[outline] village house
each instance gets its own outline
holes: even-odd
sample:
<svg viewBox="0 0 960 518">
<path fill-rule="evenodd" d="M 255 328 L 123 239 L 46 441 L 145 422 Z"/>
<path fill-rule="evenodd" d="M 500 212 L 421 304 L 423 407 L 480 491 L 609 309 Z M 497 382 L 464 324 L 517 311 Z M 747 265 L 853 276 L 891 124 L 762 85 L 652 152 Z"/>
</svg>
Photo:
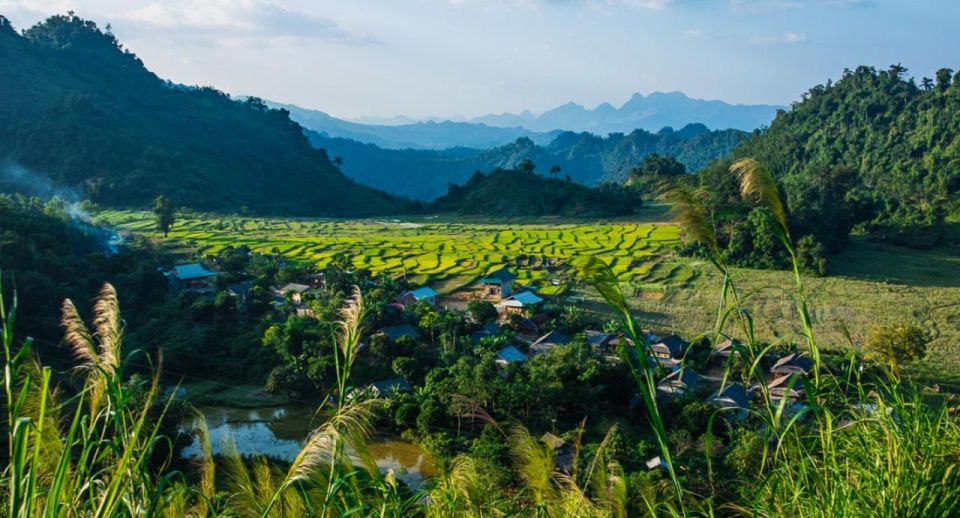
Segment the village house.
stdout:
<svg viewBox="0 0 960 518">
<path fill-rule="evenodd" d="M 419 338 L 419 334 L 415 328 L 408 324 L 400 324 L 402 325 L 388 327 L 384 328 L 382 332 L 392 343 L 404 337 L 409 337 L 415 340 Z"/>
<path fill-rule="evenodd" d="M 521 314 L 537 310 L 541 306 L 544 301 L 541 297 L 530 291 L 521 291 L 504 299 L 495 306 L 499 313 L 503 315 L 517 314 Z"/>
<path fill-rule="evenodd" d="M 776 362 L 770 370 L 771 374 L 776 378 L 783 377 L 795 374 L 802 375 L 807 375 L 813 367 L 813 361 L 801 353 L 794 353 L 783 357 Z"/>
<path fill-rule="evenodd" d="M 245 301 L 248 294 L 254 285 L 254 281 L 243 281 L 227 286 L 227 292 L 231 295 L 237 297 L 241 301 Z"/>
<path fill-rule="evenodd" d="M 732 355 L 739 354 L 737 350 L 742 347 L 742 343 L 738 340 L 734 339 L 727 339 L 720 342 L 714 347 L 712 354 L 713 356 L 726 362 L 726 359 Z"/>
<path fill-rule="evenodd" d="M 559 346 L 568 344 L 570 342 L 570 338 L 563 334 L 555 330 L 546 334 L 531 344 L 529 351 L 530 356 L 534 356 L 542 354 Z"/>
<path fill-rule="evenodd" d="M 526 337 L 531 337 L 535 338 L 542 335 L 541 329 L 552 320 L 553 315 L 548 312 L 544 312 L 524 320 L 517 324 L 517 329 L 518 333 Z"/>
<path fill-rule="evenodd" d="M 788 399 L 788 403 L 794 403 L 800 400 L 805 394 L 802 381 L 799 374 L 789 374 L 791 375 L 782 376 L 775 379 L 767 385 L 767 391 L 772 402 L 779 402 L 784 399 Z"/>
<path fill-rule="evenodd" d="M 732 409 L 737 418 L 742 418 L 746 417 L 749 404 L 749 398 L 746 388 L 740 383 L 732 382 L 734 383 L 728 383 L 721 389 L 719 389 L 707 398 L 707 402 L 723 409 Z"/>
<path fill-rule="evenodd" d="M 684 393 L 697 387 L 702 380 L 701 376 L 689 368 L 681 367 L 663 378 L 656 386 L 658 396 L 667 397 Z"/>
<path fill-rule="evenodd" d="M 675 335 L 669 335 L 661 339 L 655 343 L 651 344 L 651 348 L 655 356 L 659 359 L 667 360 L 681 358 L 689 344 L 679 336 Z"/>
<path fill-rule="evenodd" d="M 165 274 L 177 288 L 195 291 L 200 291 L 213 290 L 209 281 L 218 274 L 209 270 L 200 263 L 189 263 L 175 266 L 171 271 Z"/>
<path fill-rule="evenodd" d="M 512 283 L 518 278 L 505 267 L 501 268 L 488 274 L 477 282 L 481 286 L 482 292 L 483 298 L 492 298 L 498 300 L 508 297 L 512 294 Z"/>
<path fill-rule="evenodd" d="M 435 306 L 438 293 L 428 286 L 423 286 L 412 290 L 406 291 L 402 293 L 394 299 L 393 303 L 399 305 L 401 309 L 408 307 L 422 301 L 434 306 Z"/>
<path fill-rule="evenodd" d="M 496 322 L 486 322 L 479 329 L 471 333 L 471 340 L 476 343 L 481 341 L 482 339 L 499 335 L 501 332 L 501 328 Z"/>
<path fill-rule="evenodd" d="M 499 365 L 504 367 L 512 363 L 523 363 L 528 359 L 527 356 L 512 345 L 508 345 L 497 352 L 495 361 Z"/>
<path fill-rule="evenodd" d="M 275 290 L 280 296 L 289 296 L 293 303 L 300 306 L 303 302 L 303 295 L 312 287 L 307 285 L 294 283 L 289 283 Z"/>
<path fill-rule="evenodd" d="M 585 330 L 584 335 L 587 343 L 591 348 L 597 352 L 605 352 L 610 347 L 611 343 L 616 337 L 614 334 L 593 330 Z"/>
</svg>

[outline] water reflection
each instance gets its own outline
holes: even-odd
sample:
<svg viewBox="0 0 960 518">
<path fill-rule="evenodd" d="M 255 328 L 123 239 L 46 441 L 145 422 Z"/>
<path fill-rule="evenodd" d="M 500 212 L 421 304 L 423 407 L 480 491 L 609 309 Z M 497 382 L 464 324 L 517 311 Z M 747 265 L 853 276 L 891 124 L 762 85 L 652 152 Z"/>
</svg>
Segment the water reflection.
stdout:
<svg viewBox="0 0 960 518">
<path fill-rule="evenodd" d="M 291 461 L 295 458 L 307 436 L 322 420 L 311 408 L 299 405 L 290 405 L 282 407 L 258 408 L 238 408 L 222 406 L 206 406 L 199 409 L 206 419 L 214 455 L 221 452 L 223 436 L 230 435 L 238 452 L 243 456 L 266 455 L 273 458 Z M 435 466 L 427 453 L 416 445 L 393 438 L 374 438 L 369 439 L 368 448 L 382 473 L 392 468 L 398 480 L 402 480 L 413 488 L 421 486 L 425 478 L 435 475 Z M 199 442 L 195 441 L 182 451 L 185 457 L 199 456 L 201 452 Z M 194 428 L 197 422 L 193 421 L 185 425 Z"/>
</svg>

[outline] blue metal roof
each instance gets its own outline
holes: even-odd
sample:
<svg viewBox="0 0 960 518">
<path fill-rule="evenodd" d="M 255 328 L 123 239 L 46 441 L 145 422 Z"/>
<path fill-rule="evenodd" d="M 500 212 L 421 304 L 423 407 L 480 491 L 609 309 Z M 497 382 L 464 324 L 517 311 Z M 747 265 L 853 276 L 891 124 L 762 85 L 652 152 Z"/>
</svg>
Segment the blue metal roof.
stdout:
<svg viewBox="0 0 960 518">
<path fill-rule="evenodd" d="M 216 275 L 216 273 L 208 270 L 200 263 L 190 263 L 192 264 L 187 264 L 175 266 L 173 270 L 172 275 L 179 280 L 187 280 L 210 277 Z"/>
<path fill-rule="evenodd" d="M 435 298 L 438 294 L 432 288 L 428 287 L 421 287 L 411 291 L 410 294 L 415 298 L 419 300 L 422 299 Z"/>
<path fill-rule="evenodd" d="M 543 302 L 543 299 L 538 296 L 534 293 L 529 291 L 522 291 L 511 296 L 510 298 L 519 302 L 524 305 L 533 305 L 538 304 Z"/>
<path fill-rule="evenodd" d="M 497 357 L 509 363 L 519 362 L 523 362 L 527 360 L 527 356 L 517 349 L 516 347 L 509 345 L 497 352 Z"/>
</svg>

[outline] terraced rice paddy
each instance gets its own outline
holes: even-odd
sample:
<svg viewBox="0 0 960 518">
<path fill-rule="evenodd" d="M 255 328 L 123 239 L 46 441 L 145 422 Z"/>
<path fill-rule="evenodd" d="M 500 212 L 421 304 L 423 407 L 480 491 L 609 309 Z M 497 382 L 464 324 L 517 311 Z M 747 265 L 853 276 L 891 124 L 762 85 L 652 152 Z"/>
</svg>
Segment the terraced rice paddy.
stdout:
<svg viewBox="0 0 960 518">
<path fill-rule="evenodd" d="M 622 280 L 652 293 L 661 292 L 668 286 L 683 286 L 696 276 L 696 272 L 667 252 L 679 242 L 678 227 L 662 223 L 560 223 L 538 224 L 449 222 L 425 218 L 398 220 L 303 220 L 199 216 L 179 218 L 165 243 L 188 255 L 212 255 L 225 247 L 246 245 L 255 252 L 281 254 L 293 260 L 309 261 L 322 268 L 341 253 L 350 257 L 355 267 L 368 269 L 376 274 L 405 275 L 413 282 L 429 284 L 442 293 L 454 291 L 502 264 L 514 267 L 522 282 L 537 283 L 545 294 L 556 294 L 566 289 L 571 259 L 585 256 L 599 256 L 609 263 Z M 157 237 L 153 215 L 146 212 L 109 211 L 98 214 L 98 218 L 116 228 Z"/>
<path fill-rule="evenodd" d="M 199 258 L 228 246 L 246 245 L 256 252 L 283 254 L 292 259 L 327 265 L 337 254 L 346 254 L 356 267 L 364 267 L 379 275 L 406 275 L 411 282 L 430 285 L 442 293 L 452 293 L 500 265 L 511 265 L 523 284 L 535 284 L 543 295 L 562 295 L 558 301 L 577 304 L 605 319 L 611 316 L 595 291 L 578 281 L 569 261 L 589 254 L 605 259 L 624 282 L 623 287 L 643 324 L 693 337 L 714 327 L 721 280 L 708 263 L 676 257 L 672 249 L 679 241 L 679 228 L 668 223 L 637 222 L 594 223 L 544 222 L 530 224 L 450 221 L 422 217 L 403 220 L 297 220 L 209 216 L 182 216 L 162 245 L 189 257 Z M 847 330 L 857 344 L 876 323 L 907 321 L 921 322 L 935 335 L 926 359 L 910 368 L 914 373 L 933 380 L 960 383 L 960 257 L 941 251 L 915 251 L 867 243 L 856 243 L 830 261 L 830 276 L 806 279 L 815 328 L 822 345 L 828 348 L 848 348 Z M 803 342 L 792 300 L 790 272 L 735 269 L 736 280 L 756 323 L 759 338 L 776 342 Z M 121 230 L 158 237 L 152 213 L 108 210 L 97 217 Z"/>
</svg>

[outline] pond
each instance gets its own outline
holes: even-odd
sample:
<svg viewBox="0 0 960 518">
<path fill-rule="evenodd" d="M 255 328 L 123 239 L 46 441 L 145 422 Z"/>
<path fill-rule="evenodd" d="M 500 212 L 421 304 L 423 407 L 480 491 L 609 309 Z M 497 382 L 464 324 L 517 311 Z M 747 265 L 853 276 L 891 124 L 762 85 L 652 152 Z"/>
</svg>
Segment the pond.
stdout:
<svg viewBox="0 0 960 518">
<path fill-rule="evenodd" d="M 203 406 L 199 408 L 206 420 L 214 455 L 220 452 L 222 438 L 226 435 L 232 438 L 238 452 L 243 456 L 263 455 L 291 462 L 300 450 L 302 443 L 321 420 L 315 414 L 313 407 L 292 404 L 278 407 L 242 408 L 223 406 Z M 382 473 L 392 469 L 398 480 L 402 480 L 414 489 L 420 488 L 426 478 L 435 475 L 435 467 L 428 453 L 414 444 L 391 437 L 371 437 L 368 442 L 368 448 Z M 196 440 L 183 451 L 184 457 L 200 456 L 200 443 Z M 196 422 L 192 421 L 184 425 L 190 428 L 196 427 Z"/>
</svg>

